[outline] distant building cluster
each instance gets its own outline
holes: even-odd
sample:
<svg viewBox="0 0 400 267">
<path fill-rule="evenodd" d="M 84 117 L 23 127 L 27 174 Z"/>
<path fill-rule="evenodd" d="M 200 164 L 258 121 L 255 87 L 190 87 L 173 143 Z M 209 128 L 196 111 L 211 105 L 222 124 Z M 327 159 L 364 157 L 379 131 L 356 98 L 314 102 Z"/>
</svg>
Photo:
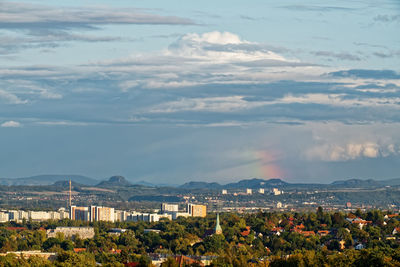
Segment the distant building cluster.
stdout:
<svg viewBox="0 0 400 267">
<path fill-rule="evenodd" d="M 69 215 L 64 208 L 61 208 L 57 211 L 32 211 L 16 210 L 0 211 L 0 222 L 5 222 L 10 221 L 21 222 L 24 220 L 38 221 L 53 220 L 60 220 L 64 219 L 69 218 Z"/>
<path fill-rule="evenodd" d="M 186 217 L 192 216 L 195 217 L 205 217 L 207 213 L 207 209 L 205 205 L 193 204 L 187 204 L 186 211 L 179 211 L 179 205 L 175 204 L 161 203 L 161 213 L 144 213 L 133 211 L 122 211 L 114 210 L 114 208 L 94 206 L 86 207 L 81 207 L 71 206 L 70 212 L 70 216 L 71 220 L 94 221 L 108 221 L 112 222 L 117 221 L 135 221 L 156 222 L 163 218 L 173 220 L 181 216 Z"/>
<path fill-rule="evenodd" d="M 247 188 L 245 192 L 233 192 L 234 197 L 235 196 L 240 195 L 252 195 L 253 193 L 253 189 L 249 188 Z M 278 189 L 279 188 L 272 188 L 268 193 L 272 195 L 279 195 L 283 194 L 283 191 Z M 266 193 L 266 189 L 264 188 L 259 188 L 257 191 L 257 193 L 261 194 L 265 194 Z M 221 193 L 222 195 L 226 195 L 228 194 L 228 190 L 226 189 L 222 189 Z"/>
<path fill-rule="evenodd" d="M 207 208 L 205 205 L 195 204 L 187 204 L 186 210 L 180 212 L 178 204 L 173 204 L 163 203 L 161 206 L 161 211 L 157 213 L 144 213 L 133 211 L 126 211 L 116 210 L 110 207 L 97 206 L 81 207 L 72 205 L 68 213 L 65 208 L 61 208 L 57 211 L 34 211 L 14 210 L 0 211 L 0 222 L 6 222 L 10 221 L 21 222 L 24 220 L 39 221 L 67 219 L 85 221 L 89 222 L 104 221 L 112 222 L 119 221 L 137 221 L 156 222 L 163 218 L 174 220 L 180 217 L 205 217 L 207 213 Z"/>
</svg>

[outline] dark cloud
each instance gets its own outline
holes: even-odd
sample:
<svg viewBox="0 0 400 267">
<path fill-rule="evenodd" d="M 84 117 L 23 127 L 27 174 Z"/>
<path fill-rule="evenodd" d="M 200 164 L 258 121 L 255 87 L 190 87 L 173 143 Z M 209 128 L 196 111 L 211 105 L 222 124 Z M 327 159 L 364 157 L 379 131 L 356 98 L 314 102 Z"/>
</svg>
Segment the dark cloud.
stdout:
<svg viewBox="0 0 400 267">
<path fill-rule="evenodd" d="M 375 16 L 374 19 L 375 22 L 382 22 L 387 23 L 396 22 L 400 22 L 400 15 L 377 15 L 379 16 Z"/>
<path fill-rule="evenodd" d="M 67 32 L 63 30 L 58 32 L 53 31 L 45 33 L 36 33 L 32 36 L 20 37 L 3 37 L 2 41 L 0 44 L 0 55 L 4 55 L 16 53 L 24 49 L 52 48 L 63 46 L 68 42 L 80 41 L 81 42 L 103 42 L 124 41 L 124 39 L 120 37 L 104 36 L 98 36 L 86 34 L 75 34 Z"/>
<path fill-rule="evenodd" d="M 80 8 L 57 8 L 48 6 L 28 4 L 8 2 L 2 2 L 0 5 L 0 28 L 12 30 L 22 30 L 39 31 L 43 29 L 61 30 L 82 29 L 97 29 L 100 25 L 115 24 L 124 24 L 171 25 L 191 25 L 195 24 L 191 19 L 174 16 L 168 16 L 146 13 L 141 10 L 128 8 L 124 9 L 120 8 L 98 8 L 94 7 Z"/>
<path fill-rule="evenodd" d="M 281 6 L 281 8 L 283 8 L 296 11 L 304 11 L 323 12 L 342 11 L 349 11 L 356 10 L 353 8 L 344 7 L 334 6 L 326 6 L 306 5 L 287 5 L 285 6 Z"/>
<path fill-rule="evenodd" d="M 310 53 L 316 56 L 322 57 L 333 58 L 341 60 L 356 61 L 361 61 L 362 59 L 360 56 L 353 54 L 345 52 L 341 52 L 323 51 L 317 51 Z"/>
<path fill-rule="evenodd" d="M 387 49 L 387 47 L 383 45 L 371 44 L 363 42 L 354 42 L 354 45 L 368 47 L 379 48 L 383 48 Z"/>
<path fill-rule="evenodd" d="M 238 124 L 259 123 L 300 123 L 310 121 L 339 121 L 345 123 L 373 122 L 377 121 L 398 122 L 400 117 L 400 110 L 385 100 L 400 98 L 400 88 L 394 84 L 378 85 L 373 83 L 354 87 L 349 84 L 334 82 L 311 82 L 285 81 L 257 84 L 250 83 L 208 84 L 170 88 L 148 89 L 138 86 L 132 90 L 123 93 L 120 89 L 121 75 L 103 70 L 99 73 L 87 70 L 79 74 L 43 66 L 38 66 L 24 69 L 18 68 L 19 74 L 3 75 L 2 88 L 13 88 L 20 92 L 13 98 L 21 100 L 29 99 L 30 105 L 1 106 L 0 112 L 4 117 L 11 116 L 17 119 L 36 118 L 37 121 L 49 121 L 51 126 L 66 122 L 58 125 L 103 124 L 134 125 L 138 124 L 155 125 L 209 125 L 233 122 Z M 45 97 L 52 94 L 60 94 L 63 99 Z M 22 85 L 24 80 L 30 82 L 22 86 L 15 86 L 15 81 Z M 374 100 L 378 105 L 367 103 Z"/>
<path fill-rule="evenodd" d="M 335 77 L 345 78 L 348 77 L 354 78 L 379 79 L 379 80 L 384 79 L 400 79 L 400 74 L 392 70 L 378 70 L 356 69 L 349 69 L 351 70 L 347 70 L 334 72 L 329 73 L 330 76 Z"/>
<path fill-rule="evenodd" d="M 217 51 L 236 51 L 253 52 L 257 51 L 262 52 L 268 52 L 270 51 L 278 53 L 286 53 L 290 51 L 288 48 L 281 46 L 275 46 L 266 44 L 248 43 L 243 43 L 239 44 L 223 44 L 225 45 L 217 44 L 205 44 L 202 48 L 206 50 Z"/>
<path fill-rule="evenodd" d="M 374 52 L 373 55 L 380 58 L 390 58 L 400 56 L 400 51 L 390 51 L 388 52 Z"/>
<path fill-rule="evenodd" d="M 0 44 L 0 55 L 14 54 L 24 49 L 42 49 L 55 48 L 61 46 L 65 46 L 67 42 L 79 41 L 82 42 L 111 42 L 128 40 L 135 41 L 138 39 L 116 36 L 100 36 L 74 32 L 74 31 L 91 30 L 98 30 L 101 26 L 113 24 L 131 24 L 154 25 L 191 25 L 196 24 L 190 19 L 173 16 L 166 16 L 148 13 L 149 11 L 127 8 L 86 7 L 79 8 L 63 7 L 59 8 L 48 6 L 23 3 L 5 2 L 0 2 L 0 29 L 7 31 L 14 31 L 18 33 L 18 36 L 12 35 L 4 35 Z"/>
</svg>

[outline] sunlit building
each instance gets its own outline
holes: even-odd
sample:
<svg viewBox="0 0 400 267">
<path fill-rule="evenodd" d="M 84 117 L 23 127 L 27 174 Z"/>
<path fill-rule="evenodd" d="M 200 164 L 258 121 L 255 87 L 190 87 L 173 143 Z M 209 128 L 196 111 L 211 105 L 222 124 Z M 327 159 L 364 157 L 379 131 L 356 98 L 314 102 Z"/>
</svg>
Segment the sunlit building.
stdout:
<svg viewBox="0 0 400 267">
<path fill-rule="evenodd" d="M 88 207 L 79 207 L 72 205 L 70 208 L 70 219 L 73 220 L 89 221 L 90 216 L 90 212 Z"/>
<path fill-rule="evenodd" d="M 207 207 L 205 205 L 193 204 L 187 204 L 187 214 L 188 212 L 190 216 L 195 217 L 206 217 L 207 213 Z"/>
</svg>

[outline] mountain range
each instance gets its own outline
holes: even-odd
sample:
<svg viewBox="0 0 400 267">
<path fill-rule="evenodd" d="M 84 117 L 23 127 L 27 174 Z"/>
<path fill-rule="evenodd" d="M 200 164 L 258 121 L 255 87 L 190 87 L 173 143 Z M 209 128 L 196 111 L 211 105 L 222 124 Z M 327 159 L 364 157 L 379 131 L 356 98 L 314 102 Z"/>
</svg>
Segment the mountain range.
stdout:
<svg viewBox="0 0 400 267">
<path fill-rule="evenodd" d="M 269 180 L 254 178 L 250 179 L 241 180 L 237 182 L 233 183 L 229 183 L 224 185 L 214 182 L 200 182 L 192 181 L 179 186 L 179 188 L 186 189 L 242 189 L 247 188 L 251 189 L 266 188 L 271 188 L 275 187 L 282 188 L 327 188 L 368 188 L 372 187 L 393 186 L 400 186 L 400 178 L 395 179 L 383 180 L 379 181 L 371 179 L 366 180 L 360 179 L 355 179 L 341 180 L 335 181 L 329 184 L 301 183 L 289 183 L 284 181 L 280 179 L 267 179 Z"/>
<path fill-rule="evenodd" d="M 97 185 L 100 181 L 96 179 L 80 175 L 38 175 L 36 176 L 27 177 L 19 178 L 0 178 L 0 185 L 10 186 L 23 185 L 21 186 L 42 185 L 51 185 L 57 182 L 61 181 L 70 180 L 77 183 L 85 185 L 91 185 L 89 186 Z"/>
<path fill-rule="evenodd" d="M 191 181 L 179 186 L 175 186 L 162 184 L 153 184 L 145 181 L 135 182 L 131 182 L 122 176 L 113 176 L 106 180 L 101 180 L 79 175 L 39 175 L 35 176 L 18 178 L 0 178 L 0 185 L 7 186 L 22 186 L 45 185 L 58 185 L 65 184 L 69 179 L 75 184 L 83 186 L 93 186 L 105 188 L 137 186 L 154 187 L 173 187 L 190 190 L 191 189 L 243 189 L 248 188 L 252 189 L 265 188 L 271 188 L 275 187 L 282 188 L 339 188 L 364 188 L 388 186 L 400 186 L 400 178 L 394 179 L 382 180 L 366 179 L 368 180 L 358 179 L 338 180 L 329 184 L 297 183 L 289 183 L 279 179 L 262 179 L 256 178 L 240 180 L 241 181 L 225 184 L 221 184 L 214 182 Z"/>
</svg>

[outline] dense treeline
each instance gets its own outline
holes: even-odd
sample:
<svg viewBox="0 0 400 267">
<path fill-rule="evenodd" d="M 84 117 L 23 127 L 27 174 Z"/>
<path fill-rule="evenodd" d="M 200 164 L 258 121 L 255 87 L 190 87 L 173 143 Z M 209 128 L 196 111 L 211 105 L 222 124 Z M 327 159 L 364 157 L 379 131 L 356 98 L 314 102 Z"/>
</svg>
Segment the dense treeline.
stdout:
<svg viewBox="0 0 400 267">
<path fill-rule="evenodd" d="M 39 258 L 19 259 L 14 255 L 0 256 L 0 266 L 82 266 L 93 266 L 98 263 L 110 266 L 117 266 L 129 262 L 138 262 L 143 266 L 149 265 L 150 257 L 154 253 L 166 255 L 213 256 L 213 266 L 347 266 L 400 266 L 400 253 L 399 234 L 395 230 L 400 224 L 398 215 L 384 216 L 391 213 L 377 210 L 365 212 L 358 211 L 347 214 L 340 212 L 324 212 L 320 207 L 316 212 L 304 213 L 259 213 L 242 215 L 227 213 L 220 216 L 223 235 L 211 234 L 214 227 L 216 217 L 213 213 L 205 218 L 180 218 L 174 221 L 164 220 L 152 223 L 140 222 L 96 222 L 92 223 L 68 220 L 40 222 L 25 221 L 21 223 L 10 222 L 0 225 L 0 252 L 35 250 L 58 253 L 56 261 L 52 262 Z M 73 239 L 66 238 L 61 234 L 50 238 L 46 238 L 46 229 L 51 229 L 59 226 L 94 226 L 96 236 L 92 239 L 81 239 L 79 236 Z M 110 229 L 115 227 L 128 229 L 118 236 L 109 234 Z M 164 265 L 173 267 L 175 262 L 171 257 Z M 83 248 L 83 252 L 75 253 L 73 248 Z M 363 228 L 359 223 L 350 222 L 364 220 Z M 145 229 L 160 230 L 147 232 Z"/>
</svg>

